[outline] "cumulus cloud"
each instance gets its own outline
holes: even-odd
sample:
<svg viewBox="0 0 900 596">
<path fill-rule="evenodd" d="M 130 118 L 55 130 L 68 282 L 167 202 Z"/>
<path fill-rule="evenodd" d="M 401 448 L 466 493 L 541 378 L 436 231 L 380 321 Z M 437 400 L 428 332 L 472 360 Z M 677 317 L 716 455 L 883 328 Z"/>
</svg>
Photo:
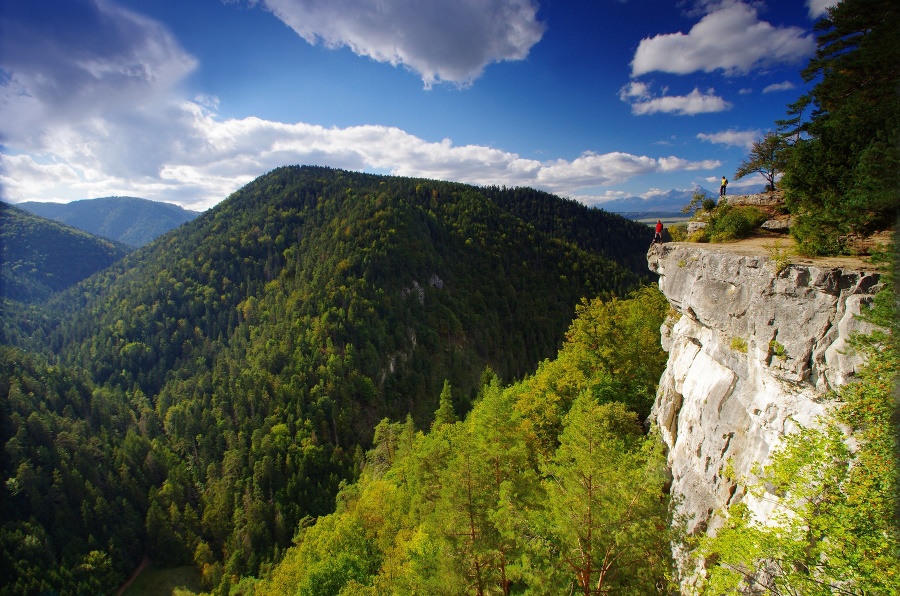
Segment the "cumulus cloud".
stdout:
<svg viewBox="0 0 900 596">
<path fill-rule="evenodd" d="M 825 15 L 828 8 L 831 8 L 837 4 L 837 0 L 807 0 L 806 4 L 808 8 L 810 18 L 816 19 Z"/>
<path fill-rule="evenodd" d="M 6 75 L 0 81 L 0 109 L 3 113 L 2 133 L 6 142 L 27 145 L 36 131 L 54 123 L 79 118 L 84 119 L 161 99 L 196 66 L 196 60 L 182 49 L 169 32 L 157 22 L 122 8 L 107 0 L 68 0 L 64 10 L 47 10 L 40 2 L 14 2 L 6 4 L 0 14 L 0 68 Z"/>
<path fill-rule="evenodd" d="M 696 88 L 687 95 L 679 96 L 669 95 L 653 96 L 648 90 L 642 95 L 629 94 L 626 90 L 634 86 L 633 82 L 619 93 L 621 100 L 631 103 L 632 113 L 636 115 L 645 115 L 657 113 L 667 113 L 679 115 L 692 115 L 725 111 L 732 107 L 731 103 L 716 95 L 714 90 L 710 89 L 705 93 Z"/>
<path fill-rule="evenodd" d="M 743 148 L 748 150 L 752 148 L 754 142 L 762 138 L 763 134 L 759 129 L 741 131 L 731 129 L 710 134 L 704 133 L 700 133 L 696 135 L 698 139 L 712 143 L 721 144 L 728 146 L 734 146 Z"/>
<path fill-rule="evenodd" d="M 327 47 L 348 47 L 357 54 L 394 65 L 403 65 L 419 75 L 427 87 L 442 81 L 466 85 L 479 77 L 487 65 L 498 62 L 524 59 L 543 35 L 546 26 L 535 18 L 538 7 L 534 0 L 465 0 L 446 2 L 425 2 L 411 0 L 258 0 L 270 11 L 310 44 L 322 43 Z"/>
<path fill-rule="evenodd" d="M 0 155 L 8 200 L 58 200 L 113 195 L 130 195 L 178 203 L 188 208 L 208 208 L 265 171 L 290 163 L 326 165 L 341 168 L 485 184 L 534 187 L 562 194 L 573 194 L 583 189 L 620 183 L 634 177 L 653 173 L 715 168 L 720 162 L 712 160 L 691 161 L 675 156 L 654 158 L 617 152 L 603 154 L 585 153 L 573 160 L 538 161 L 496 148 L 477 145 L 455 146 L 451 140 L 427 141 L 394 127 L 369 125 L 338 128 L 302 123 L 284 123 L 252 117 L 219 120 L 214 113 L 192 101 L 171 108 L 151 129 L 158 136 L 147 140 L 142 151 L 123 151 L 119 139 L 128 134 L 131 121 L 96 120 L 77 127 L 59 127 L 36 155 Z M 52 181 L 63 180 L 64 186 Z"/>
<path fill-rule="evenodd" d="M 632 62 L 632 77 L 656 71 L 678 74 L 687 74 L 699 71 L 710 72 L 721 70 L 727 75 L 742 74 L 773 64 L 794 63 L 811 54 L 815 48 L 814 37 L 797 27 L 776 27 L 759 19 L 756 8 L 742 2 L 720 2 L 687 33 L 663 34 L 641 40 Z"/>
<path fill-rule="evenodd" d="M 785 82 L 771 84 L 765 87 L 762 91 L 764 94 L 769 93 L 782 91 L 789 90 L 795 88 L 795 86 L 792 82 L 788 81 L 783 81 Z"/>
</svg>

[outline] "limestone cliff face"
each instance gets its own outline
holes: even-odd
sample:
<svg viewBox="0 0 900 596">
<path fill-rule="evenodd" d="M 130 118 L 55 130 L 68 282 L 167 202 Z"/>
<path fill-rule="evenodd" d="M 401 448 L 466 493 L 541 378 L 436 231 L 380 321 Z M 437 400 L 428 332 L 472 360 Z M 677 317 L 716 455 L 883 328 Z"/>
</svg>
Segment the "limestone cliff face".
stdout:
<svg viewBox="0 0 900 596">
<path fill-rule="evenodd" d="M 863 361 L 846 343 L 852 334 L 871 330 L 854 316 L 878 289 L 878 274 L 792 265 L 779 272 L 767 256 L 743 255 L 706 245 L 688 244 L 655 245 L 648 254 L 650 269 L 659 274 L 659 284 L 674 310 L 662 328 L 663 346 L 670 354 L 661 382 L 652 414 L 667 445 L 674 494 L 681 499 L 680 512 L 687 517 L 689 533 L 715 530 L 717 519 L 711 514 L 741 498 L 763 519 L 771 512 L 769 504 L 751 501 L 742 488 L 725 477 L 723 470 L 730 462 L 738 477 L 749 477 L 755 464 L 764 464 L 783 436 L 801 425 L 811 425 L 829 406 L 823 395 L 848 380 Z"/>
</svg>

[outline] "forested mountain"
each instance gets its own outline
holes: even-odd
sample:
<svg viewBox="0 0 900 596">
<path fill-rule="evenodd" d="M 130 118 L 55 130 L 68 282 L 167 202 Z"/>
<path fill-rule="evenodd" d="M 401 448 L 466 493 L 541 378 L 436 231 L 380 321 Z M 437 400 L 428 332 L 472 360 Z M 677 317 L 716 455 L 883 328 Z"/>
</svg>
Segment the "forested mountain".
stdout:
<svg viewBox="0 0 900 596">
<path fill-rule="evenodd" d="M 75 228 L 33 215 L 0 201 L 0 297 L 28 303 L 43 301 L 53 294 L 69 287 L 118 260 L 131 251 L 130 247 L 98 237 Z"/>
<path fill-rule="evenodd" d="M 17 204 L 19 208 L 43 217 L 64 223 L 99 236 L 115 240 L 134 247 L 140 247 L 150 242 L 159 236 L 197 217 L 199 213 L 194 211 L 186 210 L 177 205 L 133 197 L 106 197 L 102 198 L 81 200 L 63 204 L 31 201 Z"/>
<path fill-rule="evenodd" d="M 481 386 L 486 365 L 505 382 L 532 372 L 540 361 L 555 354 L 581 298 L 623 296 L 647 280 L 595 250 L 607 242 L 623 262 L 636 264 L 650 242 L 650 229 L 611 215 L 583 223 L 573 205 L 549 195 L 531 194 L 542 208 L 523 219 L 505 190 L 426 180 L 368 175 L 315 167 L 284 167 L 259 178 L 196 219 L 53 300 L 52 307 L 63 314 L 57 324 L 40 326 L 19 345 L 54 362 L 52 370 L 67 371 L 123 410 L 118 431 L 102 430 L 92 456 L 105 463 L 129 457 L 127 467 L 112 467 L 123 479 L 98 483 L 135 509 L 127 530 L 160 564 L 193 562 L 209 570 L 208 578 L 226 584 L 239 575 L 253 574 L 290 544 L 301 520 L 331 513 L 340 482 L 355 479 L 379 419 L 409 420 L 423 428 L 431 424 L 445 380 L 453 387 L 451 407 L 456 416 L 468 411 Z M 22 568 L 61 571 L 95 551 L 114 577 L 134 564 L 133 551 L 97 535 L 72 547 L 58 543 Z M 51 500 L 65 462 L 48 451 L 23 449 L 3 459 L 5 477 L 38 488 L 29 498 Z M 33 413 L 5 414 L 2 441 L 16 435 L 25 447 L 44 439 L 30 419 L 48 419 L 38 390 L 30 392 Z M 24 535 L 50 534 L 44 517 L 12 519 L 4 527 L 4 546 Z M 92 512 L 85 508 L 76 523 L 87 524 Z M 63 419 L 84 411 L 63 406 Z M 94 417 L 80 426 L 89 436 Z M 45 481 L 32 484 L 29 469 Z"/>
<path fill-rule="evenodd" d="M 640 249 L 646 241 L 647 233 L 645 225 L 630 221 L 601 209 L 592 209 L 572 199 L 562 200 L 554 195 L 529 188 L 501 189 L 496 186 L 483 189 L 486 196 L 504 210 L 532 225 L 538 230 L 566 240 L 587 251 L 599 253 L 643 276 L 647 270 L 645 251 Z"/>
</svg>

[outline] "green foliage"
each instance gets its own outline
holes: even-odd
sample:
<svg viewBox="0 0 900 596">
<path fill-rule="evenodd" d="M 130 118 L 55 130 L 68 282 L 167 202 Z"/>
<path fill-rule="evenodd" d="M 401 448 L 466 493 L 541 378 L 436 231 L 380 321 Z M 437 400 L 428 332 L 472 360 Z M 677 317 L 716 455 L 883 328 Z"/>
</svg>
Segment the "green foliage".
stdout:
<svg viewBox="0 0 900 596">
<path fill-rule="evenodd" d="M 784 345 L 773 339 L 769 343 L 769 347 L 775 357 L 783 359 L 786 357 L 786 350 Z"/>
<path fill-rule="evenodd" d="M 772 244 L 765 247 L 774 265 L 776 273 L 779 273 L 790 265 L 792 253 L 792 249 L 783 247 L 777 238 Z"/>
<path fill-rule="evenodd" d="M 452 424 L 458 421 L 453 405 L 451 385 L 449 381 L 445 380 L 444 385 L 439 398 L 439 406 L 435 415 L 435 419 L 433 423 L 432 428 L 438 427 L 445 424 Z"/>
<path fill-rule="evenodd" d="M 748 349 L 748 345 L 746 339 L 739 337 L 733 337 L 730 342 L 731 349 L 740 352 L 747 353 Z"/>
<path fill-rule="evenodd" d="M 60 594 L 111 593 L 143 556 L 144 528 L 148 492 L 160 482 L 166 470 L 156 443 L 158 423 L 148 401 L 140 393 L 127 396 L 95 388 L 81 374 L 43 362 L 40 358 L 4 346 L 0 349 L 0 441 L 3 447 L 0 474 L 6 483 L 0 493 L 0 559 L 4 571 L 0 576 L 0 594 L 21 594 L 53 591 Z"/>
<path fill-rule="evenodd" d="M 698 211 L 701 207 L 703 210 L 708 212 L 713 210 L 717 204 L 716 199 L 707 195 L 705 191 L 698 188 L 693 192 L 691 201 L 686 205 L 681 208 L 682 213 L 689 213 Z"/>
<path fill-rule="evenodd" d="M 666 228 L 673 242 L 683 242 L 687 241 L 687 224 L 682 223 L 670 225 Z"/>
<path fill-rule="evenodd" d="M 754 207 L 735 207 L 726 203 L 718 206 L 716 210 L 709 217 L 708 225 L 704 230 L 710 242 L 722 242 L 736 240 L 748 237 L 759 225 L 766 221 L 767 217 L 762 211 Z"/>
<path fill-rule="evenodd" d="M 669 527 L 667 516 L 667 500 L 663 492 L 666 481 L 665 459 L 661 442 L 655 437 L 645 438 L 635 415 L 616 402 L 601 404 L 583 393 L 575 402 L 567 415 L 559 447 L 544 469 L 545 506 L 531 516 L 539 551 L 534 560 L 543 562 L 532 571 L 543 585 L 572 586 L 570 591 L 584 595 L 614 593 L 642 595 L 656 592 L 668 570 Z M 560 563 L 546 564 L 555 559 Z"/>
<path fill-rule="evenodd" d="M 900 130 L 900 97 L 896 92 L 900 79 L 900 15 L 891 0 L 844 0 L 830 10 L 816 25 L 818 49 L 803 73 L 807 81 L 817 81 L 810 94 L 791 106 L 793 117 L 784 123 L 796 133 L 782 181 L 787 205 L 796 217 L 792 232 L 805 254 L 831 254 L 844 252 L 846 235 L 868 233 L 893 226 L 900 203 L 897 174 L 900 154 L 896 140 Z M 795 122 L 810 102 L 815 108 L 808 123 Z"/>
<path fill-rule="evenodd" d="M 583 578 L 591 580 L 577 591 L 596 595 L 612 588 L 631 594 L 649 594 L 666 585 L 670 569 L 668 500 L 665 494 L 664 457 L 657 437 L 644 435 L 637 414 L 599 388 L 616 385 L 620 399 L 641 404 L 644 398 L 629 398 L 629 387 L 643 388 L 643 379 L 611 380 L 613 370 L 628 377 L 626 363 L 635 358 L 649 359 L 636 377 L 658 378 L 665 361 L 646 351 L 651 341 L 658 351 L 657 302 L 666 303 L 657 290 L 648 288 L 623 301 L 583 303 L 557 361 L 557 374 L 550 373 L 556 362 L 547 360 L 536 375 L 504 389 L 493 375 L 463 422 L 435 424 L 428 434 L 415 432 L 413 423 L 379 423 L 374 444 L 358 482 L 343 487 L 335 514 L 321 517 L 298 534 L 297 543 L 255 588 L 256 593 L 275 594 L 313 593 L 320 594 L 459 594 L 568 593 Z M 560 423 L 537 428 L 531 407 L 536 397 L 546 404 L 569 402 L 555 410 Z M 590 552 L 578 556 L 576 541 L 583 532 L 590 532 Z M 585 495 L 580 478 L 591 476 L 594 487 Z M 560 382 L 555 386 L 548 385 L 549 375 Z"/>
<path fill-rule="evenodd" d="M 600 402 L 618 401 L 625 403 L 643 419 L 649 415 L 660 374 L 665 366 L 666 356 L 659 343 L 659 330 L 668 310 L 668 302 L 654 285 L 638 290 L 629 300 L 583 301 L 577 310 L 578 315 L 567 335 L 567 341 L 556 359 L 543 361 L 531 378 L 516 390 L 522 393 L 517 405 L 524 417 L 523 427 L 542 453 L 549 453 L 555 445 L 563 417 L 581 391 L 586 390 Z"/>
<path fill-rule="evenodd" d="M 485 195 L 503 210 L 531 225 L 538 231 L 560 238 L 586 251 L 602 254 L 636 274 L 644 277 L 646 269 L 646 247 L 652 239 L 653 231 L 643 224 L 600 209 L 592 209 L 573 199 L 561 199 L 548 193 L 524 187 L 512 188 L 489 187 L 481 189 Z"/>
</svg>

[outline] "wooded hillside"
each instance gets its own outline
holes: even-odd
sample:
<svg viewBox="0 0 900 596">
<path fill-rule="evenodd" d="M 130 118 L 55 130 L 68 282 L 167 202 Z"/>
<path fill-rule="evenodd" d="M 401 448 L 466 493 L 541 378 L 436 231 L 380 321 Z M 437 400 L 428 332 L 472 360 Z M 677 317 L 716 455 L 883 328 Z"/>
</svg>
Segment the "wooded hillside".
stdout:
<svg viewBox="0 0 900 596">
<path fill-rule="evenodd" d="M 614 244 L 625 262 L 635 263 L 650 241 L 650 229 L 615 216 L 579 213 L 567 201 L 540 194 L 541 210 L 526 221 L 510 212 L 507 191 L 425 180 L 367 175 L 313 167 L 284 167 L 263 176 L 185 226 L 54 299 L 55 320 L 20 336 L 20 347 L 85 381 L 87 390 L 106 397 L 124 411 L 118 431 L 100 428 L 93 457 L 123 477 L 103 484 L 111 493 L 106 502 L 126 502 L 134 511 L 127 532 L 160 564 L 194 563 L 216 567 L 220 579 L 254 574 L 289 546 L 301 520 L 331 513 L 341 481 L 355 479 L 380 419 L 410 420 L 424 428 L 432 422 L 445 379 L 452 384 L 454 414 L 465 415 L 482 385 L 482 373 L 488 365 L 505 382 L 532 372 L 541 360 L 555 355 L 581 298 L 623 296 L 647 279 L 598 252 L 595 247 Z M 119 538 L 94 536 L 79 546 L 52 542 L 51 555 L 26 554 L 22 569 L 54 569 L 58 577 L 96 550 L 115 577 L 134 564 L 133 550 L 116 546 Z M 62 462 L 25 449 L 4 459 L 6 477 L 36 488 L 29 498 L 51 500 Z M 33 414 L 44 419 L 41 391 L 34 391 L 17 417 L 9 416 L 2 439 L 17 435 L 26 447 L 44 440 L 28 423 Z M 52 522 L 38 516 L 34 526 L 12 516 L 5 544 L 16 544 L 16 536 L 48 530 Z M 592 244 L 589 231 L 602 219 L 607 239 Z M 82 507 L 70 525 L 87 527 L 92 513 Z M 116 464 L 120 448 L 130 454 L 126 467 Z M 63 416 L 79 420 L 79 410 L 63 408 Z M 44 436 L 55 446 L 59 433 Z"/>
</svg>

